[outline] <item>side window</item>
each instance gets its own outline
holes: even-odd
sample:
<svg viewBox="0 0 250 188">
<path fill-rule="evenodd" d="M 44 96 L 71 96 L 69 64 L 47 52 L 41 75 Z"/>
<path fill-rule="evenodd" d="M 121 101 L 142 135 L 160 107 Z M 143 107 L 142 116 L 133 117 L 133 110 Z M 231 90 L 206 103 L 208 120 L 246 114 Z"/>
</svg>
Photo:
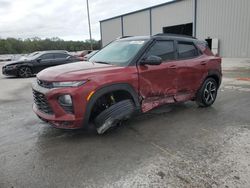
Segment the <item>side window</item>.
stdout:
<svg viewBox="0 0 250 188">
<path fill-rule="evenodd" d="M 45 54 L 39 57 L 43 60 L 49 60 L 54 59 L 54 55 L 52 54 Z"/>
<path fill-rule="evenodd" d="M 192 42 L 178 42 L 178 58 L 181 59 L 186 59 L 193 58 L 199 56 L 199 54 L 198 50 L 194 45 Z"/>
<path fill-rule="evenodd" d="M 57 54 L 53 54 L 55 55 L 55 59 L 66 59 L 69 55 L 68 54 L 58 53 Z"/>
<path fill-rule="evenodd" d="M 153 55 L 161 57 L 163 61 L 172 60 L 176 59 L 175 58 L 174 41 L 156 41 L 156 42 L 150 49 L 147 54 L 147 56 Z"/>
</svg>

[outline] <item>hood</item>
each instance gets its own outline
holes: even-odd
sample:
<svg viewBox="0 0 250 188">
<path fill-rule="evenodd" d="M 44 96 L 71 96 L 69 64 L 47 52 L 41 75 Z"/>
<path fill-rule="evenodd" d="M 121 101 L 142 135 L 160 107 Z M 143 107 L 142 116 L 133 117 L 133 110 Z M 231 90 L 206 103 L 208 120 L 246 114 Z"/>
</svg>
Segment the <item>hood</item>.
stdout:
<svg viewBox="0 0 250 188">
<path fill-rule="evenodd" d="M 26 62 L 29 60 L 24 59 L 26 60 L 16 60 L 5 63 L 4 66 L 13 65 L 17 64 L 21 64 Z"/>
<path fill-rule="evenodd" d="M 23 61 L 12 61 L 5 63 L 4 66 L 11 65 L 20 64 L 18 63 L 23 63 Z"/>
<path fill-rule="evenodd" d="M 120 69 L 124 69 L 124 67 L 120 67 L 112 65 L 96 63 L 93 64 L 93 63 L 85 61 L 81 61 L 81 62 L 72 63 L 58 66 L 54 67 L 48 68 L 40 72 L 37 76 L 38 79 L 46 81 L 74 81 L 91 79 L 91 77 L 95 76 L 98 74 L 102 74 L 103 72 L 107 72 L 116 70 Z"/>
</svg>

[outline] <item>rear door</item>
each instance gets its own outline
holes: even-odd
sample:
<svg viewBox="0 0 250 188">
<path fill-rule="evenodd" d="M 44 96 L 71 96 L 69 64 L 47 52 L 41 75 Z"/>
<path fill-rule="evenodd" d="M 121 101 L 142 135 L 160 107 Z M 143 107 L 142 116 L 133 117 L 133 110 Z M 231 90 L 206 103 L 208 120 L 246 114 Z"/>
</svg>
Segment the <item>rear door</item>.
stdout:
<svg viewBox="0 0 250 188">
<path fill-rule="evenodd" d="M 65 53 L 55 53 L 54 56 L 53 66 L 59 65 L 71 62 L 71 60 L 67 58 L 71 56 L 70 55 Z"/>
<path fill-rule="evenodd" d="M 205 67 L 206 63 L 206 59 L 201 53 L 198 49 L 193 42 L 179 41 L 177 42 L 178 56 L 178 61 L 182 62 L 183 65 L 185 65 L 185 69 L 184 66 L 182 72 L 178 77 L 179 77 L 177 87 L 178 87 L 177 92 L 177 98 L 179 98 L 179 100 L 185 100 L 189 98 L 195 94 L 198 87 L 199 87 L 201 80 L 203 80 L 204 75 L 206 70 Z"/>
<path fill-rule="evenodd" d="M 162 104 L 174 102 L 174 96 L 176 92 L 177 77 L 176 70 L 178 70 L 178 65 L 176 62 L 176 53 L 175 44 L 173 40 L 156 40 L 145 54 L 143 58 L 147 58 L 148 56 L 152 55 L 161 57 L 163 61 L 161 65 L 138 65 L 140 94 L 143 98 L 142 108 L 144 112 Z"/>
</svg>

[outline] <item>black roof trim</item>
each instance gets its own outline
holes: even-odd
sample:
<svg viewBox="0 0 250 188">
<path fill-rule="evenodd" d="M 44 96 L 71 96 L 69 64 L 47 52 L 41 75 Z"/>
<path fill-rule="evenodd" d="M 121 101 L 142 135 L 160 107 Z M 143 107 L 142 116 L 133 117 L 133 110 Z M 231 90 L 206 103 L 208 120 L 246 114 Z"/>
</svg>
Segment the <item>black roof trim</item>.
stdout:
<svg viewBox="0 0 250 188">
<path fill-rule="evenodd" d="M 124 41 L 131 40 L 147 40 L 151 39 L 151 36 L 127 36 L 129 37 L 122 38 L 118 38 L 115 40 L 120 40 Z"/>
<path fill-rule="evenodd" d="M 135 11 L 123 14 L 109 18 L 102 20 L 98 21 L 101 22 L 103 22 L 118 18 L 120 18 L 124 16 L 130 15 L 136 13 L 148 10 L 155 8 L 156 8 L 170 4 L 175 3 L 183 0 L 174 0 L 164 3 L 149 7 Z"/>
<path fill-rule="evenodd" d="M 64 50 L 46 50 L 44 51 L 39 51 L 37 52 L 44 53 L 67 53 L 65 54 L 70 53 L 68 51 Z"/>
<path fill-rule="evenodd" d="M 152 36 L 163 36 L 174 37 L 187 38 L 194 39 L 198 39 L 192 36 L 180 34 L 165 33 L 159 33 Z"/>
<path fill-rule="evenodd" d="M 116 39 L 121 39 L 125 38 L 134 37 L 132 36 L 121 36 Z"/>
<path fill-rule="evenodd" d="M 187 41 L 199 41 L 198 39 L 190 36 L 185 35 L 173 34 L 155 34 L 157 35 L 149 36 L 135 36 L 115 39 L 118 40 L 128 41 L 131 40 L 148 40 L 152 39 L 161 40 L 166 40 L 170 39 L 170 40 Z"/>
</svg>

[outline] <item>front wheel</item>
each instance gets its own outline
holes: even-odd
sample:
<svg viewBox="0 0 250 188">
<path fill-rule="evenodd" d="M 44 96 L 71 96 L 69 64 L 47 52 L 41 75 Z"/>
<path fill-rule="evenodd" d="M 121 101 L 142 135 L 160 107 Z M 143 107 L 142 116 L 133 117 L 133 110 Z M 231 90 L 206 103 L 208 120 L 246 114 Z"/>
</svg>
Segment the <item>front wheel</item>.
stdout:
<svg viewBox="0 0 250 188">
<path fill-rule="evenodd" d="M 127 100 L 123 100 L 114 104 L 105 110 L 100 113 L 95 119 L 94 121 L 96 128 L 97 132 L 100 134 L 102 134 L 112 127 L 116 126 L 117 125 L 122 121 L 130 118 L 135 111 L 135 106 L 132 100 L 128 99 Z"/>
<path fill-rule="evenodd" d="M 198 92 L 197 91 L 196 101 L 198 105 L 198 106 L 202 107 L 206 107 L 210 106 L 215 102 L 217 95 L 218 85 L 214 78 L 207 78 L 204 82 L 202 86 Z"/>
<path fill-rule="evenodd" d="M 30 67 L 24 66 L 22 67 L 20 67 L 18 71 L 18 76 L 22 78 L 27 78 L 32 76 L 32 71 Z"/>
</svg>

